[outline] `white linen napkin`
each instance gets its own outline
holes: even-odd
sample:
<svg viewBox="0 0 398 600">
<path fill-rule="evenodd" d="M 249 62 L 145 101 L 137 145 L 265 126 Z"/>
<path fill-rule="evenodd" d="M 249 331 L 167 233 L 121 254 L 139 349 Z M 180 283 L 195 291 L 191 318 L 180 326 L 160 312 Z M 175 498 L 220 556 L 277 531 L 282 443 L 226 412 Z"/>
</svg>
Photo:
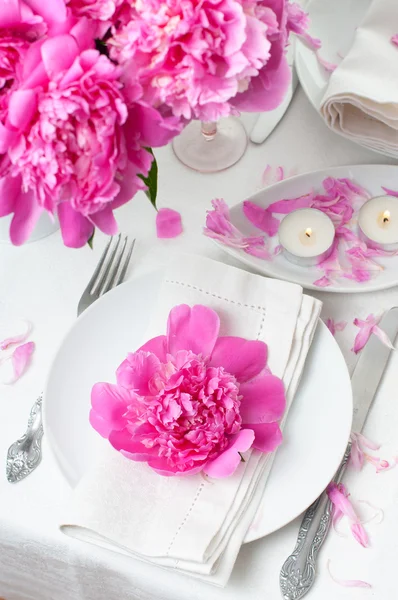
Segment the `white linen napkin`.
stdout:
<svg viewBox="0 0 398 600">
<path fill-rule="evenodd" d="M 333 130 L 370 148 L 398 158 L 398 47 L 391 43 L 391 37 L 398 32 L 398 0 L 374 0 L 357 30 L 352 47 L 338 67 L 331 75 L 327 89 L 321 103 L 320 111 L 329 127 Z"/>
<path fill-rule="evenodd" d="M 200 475 L 169 477 L 159 476 L 144 463 L 136 463 L 125 458 L 105 443 L 103 454 L 94 468 L 84 476 L 73 493 L 61 526 L 65 533 L 84 540 L 204 579 L 217 585 L 226 585 L 241 545 L 261 501 L 273 457 L 256 451 L 249 453 L 232 476 L 222 480 L 206 479 Z M 181 257 L 167 268 L 159 295 L 158 304 L 145 340 L 165 332 L 168 313 L 177 304 L 204 304 L 216 310 L 221 320 L 220 335 L 231 335 L 266 341 L 269 353 L 268 364 L 274 374 L 284 379 L 287 395 L 287 406 L 281 427 L 285 421 L 297 387 L 320 313 L 321 303 L 303 294 L 300 286 L 258 276 L 208 259 L 186 255 Z"/>
</svg>

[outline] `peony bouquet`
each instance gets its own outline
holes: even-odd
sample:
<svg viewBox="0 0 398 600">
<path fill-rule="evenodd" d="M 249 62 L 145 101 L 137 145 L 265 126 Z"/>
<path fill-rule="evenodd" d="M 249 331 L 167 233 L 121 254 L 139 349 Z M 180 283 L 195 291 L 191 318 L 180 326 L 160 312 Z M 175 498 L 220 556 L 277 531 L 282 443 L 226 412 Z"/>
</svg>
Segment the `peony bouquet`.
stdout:
<svg viewBox="0 0 398 600">
<path fill-rule="evenodd" d="M 290 31 L 300 15 L 290 10 L 286 0 L 52 0 L 0 0 L 0 216 L 13 215 L 10 230 L 11 241 L 18 246 L 27 240 L 44 210 L 52 217 L 58 215 L 64 242 L 67 246 L 81 247 L 92 237 L 95 226 L 110 236 L 118 230 L 113 210 L 131 199 L 137 191 L 146 189 L 153 160 L 151 149 L 168 143 L 192 119 L 213 120 L 244 110 L 267 110 L 275 108 L 283 98 L 291 75 L 284 55 Z"/>
</svg>

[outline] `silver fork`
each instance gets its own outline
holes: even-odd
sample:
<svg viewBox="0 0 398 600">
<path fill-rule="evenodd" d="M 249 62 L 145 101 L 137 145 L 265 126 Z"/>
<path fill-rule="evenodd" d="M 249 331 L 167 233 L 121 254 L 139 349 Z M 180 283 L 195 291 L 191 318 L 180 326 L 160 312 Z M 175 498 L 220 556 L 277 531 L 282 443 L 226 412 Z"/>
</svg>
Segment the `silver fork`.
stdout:
<svg viewBox="0 0 398 600">
<path fill-rule="evenodd" d="M 109 241 L 89 282 L 78 304 L 77 312 L 78 316 L 102 295 L 123 282 L 128 268 L 135 241 L 129 242 L 127 236 L 121 241 L 121 234 L 113 244 L 113 237 Z M 7 480 L 11 483 L 17 483 L 32 473 L 40 463 L 42 455 L 41 448 L 41 441 L 43 436 L 42 413 L 42 394 L 39 395 L 31 410 L 26 432 L 9 447 L 7 454 L 6 470 Z"/>
</svg>

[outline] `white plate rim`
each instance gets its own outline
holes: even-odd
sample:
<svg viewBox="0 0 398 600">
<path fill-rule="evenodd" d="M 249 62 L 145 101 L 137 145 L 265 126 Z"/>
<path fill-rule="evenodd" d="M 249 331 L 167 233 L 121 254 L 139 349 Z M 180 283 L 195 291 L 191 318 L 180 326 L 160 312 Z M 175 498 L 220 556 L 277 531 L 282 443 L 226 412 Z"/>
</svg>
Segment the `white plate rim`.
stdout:
<svg viewBox="0 0 398 600">
<path fill-rule="evenodd" d="M 334 284 L 328 287 L 324 288 L 313 285 L 293 276 L 285 277 L 281 273 L 277 277 L 273 271 L 266 268 L 268 263 L 264 260 L 261 264 L 265 266 L 262 270 L 258 264 L 253 262 L 252 258 L 246 253 L 227 246 L 216 240 L 212 239 L 211 241 L 228 254 L 246 265 L 260 274 L 297 284 L 308 290 L 327 293 L 343 293 L 352 294 L 376 292 L 392 288 L 398 286 L 398 273 L 395 281 L 381 283 L 372 285 L 362 284 L 352 287 L 337 286 Z M 241 205 L 246 200 L 256 201 L 256 197 L 264 194 L 279 187 L 283 187 L 287 181 L 291 182 L 301 179 L 310 175 L 319 175 L 324 173 L 325 177 L 343 169 L 349 170 L 366 169 L 378 169 L 380 168 L 398 172 L 398 166 L 389 164 L 376 164 L 369 164 L 344 165 L 307 171 L 290 177 L 263 188 L 239 202 L 229 207 L 230 213 Z M 378 282 L 377 278 L 373 281 Z M 259 235 L 262 235 L 259 229 Z"/>
<path fill-rule="evenodd" d="M 315 98 L 311 92 L 308 82 L 308 76 L 305 74 L 303 66 L 306 62 L 305 56 L 303 54 L 311 51 L 301 39 L 297 38 L 294 49 L 294 61 L 299 81 L 302 88 L 307 98 L 318 114 L 320 118 L 324 121 L 323 117 L 320 111 L 320 104 Z M 381 150 L 362 143 L 358 140 L 343 133 L 344 132 L 331 130 L 336 134 L 360 146 L 378 154 L 396 159 L 396 155 L 387 151 L 383 151 Z M 311 18 L 311 6 L 320 1 L 321 0 L 309 0 L 306 10 Z M 328 85 L 328 80 L 325 76 L 325 82 L 321 92 L 324 94 Z M 325 126 L 328 127 L 326 123 L 324 122 Z"/>
<path fill-rule="evenodd" d="M 52 434 L 47 433 L 52 429 L 50 428 L 47 410 L 47 391 L 53 367 L 57 363 L 58 356 L 68 338 L 79 325 L 80 320 L 86 315 L 97 309 L 99 300 L 87 308 L 71 325 L 65 333 L 60 342 L 55 352 L 46 376 L 43 395 L 42 415 L 44 432 L 46 433 L 47 448 L 57 466 L 59 473 L 70 489 L 74 489 L 67 475 L 59 457 L 51 442 Z M 319 494 L 323 491 L 337 469 L 343 457 L 351 430 L 352 419 L 346 425 L 346 441 L 339 454 L 336 452 L 335 466 L 331 472 L 325 475 L 324 480 L 324 487 L 320 486 L 319 490 L 310 501 L 306 500 L 304 505 L 300 507 L 299 512 L 294 511 L 295 515 L 288 518 L 280 524 L 278 524 L 273 528 L 269 528 L 266 533 L 258 534 L 253 530 L 249 529 L 243 543 L 249 543 L 267 536 L 282 528 L 300 515 L 309 506 L 315 501 Z M 134 284 L 136 279 L 140 279 L 144 275 L 148 275 L 159 271 L 159 268 L 151 268 L 148 272 L 142 273 L 130 279 L 121 285 L 107 293 L 108 298 L 115 294 L 120 293 L 122 288 L 129 287 Z M 325 332 L 329 334 L 335 343 L 337 348 L 340 353 L 344 363 L 346 365 L 340 349 L 337 343 L 323 321 L 320 318 L 318 326 L 323 328 Z M 350 407 L 352 408 L 352 394 Z M 347 367 L 346 374 L 349 377 Z"/>
</svg>

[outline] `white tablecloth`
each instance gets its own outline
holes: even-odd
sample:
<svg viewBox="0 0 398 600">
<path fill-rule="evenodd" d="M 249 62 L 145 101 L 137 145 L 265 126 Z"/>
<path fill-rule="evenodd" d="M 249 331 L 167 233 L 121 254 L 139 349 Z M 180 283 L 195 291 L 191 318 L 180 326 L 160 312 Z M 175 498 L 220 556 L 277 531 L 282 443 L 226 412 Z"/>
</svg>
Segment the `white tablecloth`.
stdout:
<svg viewBox="0 0 398 600">
<path fill-rule="evenodd" d="M 44 438 L 42 463 L 34 474 L 17 485 L 8 485 L 5 475 L 5 458 L 8 445 L 24 431 L 30 407 L 41 390 L 53 354 L 76 315 L 77 303 L 102 250 L 104 240 L 101 235 L 96 236 L 94 252 L 87 248 L 76 251 L 64 248 L 58 233 L 41 241 L 18 248 L 0 244 L 0 318 L 25 316 L 35 324 L 32 338 L 38 343 L 33 363 L 26 375 L 13 387 L 0 386 L 0 460 L 3 464 L 0 475 L 0 596 L 8 600 L 239 600 L 277 600 L 280 596 L 278 580 L 281 565 L 294 546 L 299 519 L 268 537 L 243 547 L 228 587 L 220 589 L 69 539 L 57 530 L 60 508 L 70 492 L 51 457 Z M 329 131 L 299 89 L 285 118 L 269 139 L 261 146 L 251 145 L 243 159 L 233 168 L 221 174 L 201 175 L 190 171 L 177 162 L 170 147 L 157 151 L 160 172 L 158 205 L 175 208 L 182 213 L 185 233 L 175 240 L 160 241 L 156 239 L 154 211 L 142 193 L 118 212 L 122 230 L 138 238 L 130 274 L 141 272 L 156 259 L 156 251 L 165 254 L 176 249 L 195 251 L 226 262 L 233 262 L 200 232 L 212 197 L 224 197 L 230 206 L 261 188 L 261 175 L 267 163 L 293 168 L 300 172 L 344 164 L 391 162 L 335 135 Z M 396 595 L 395 577 L 398 531 L 397 507 L 398 495 L 398 470 L 376 475 L 372 467 L 368 466 L 359 474 L 348 474 L 347 485 L 355 497 L 366 499 L 385 510 L 384 522 L 368 524 L 372 547 L 364 550 L 353 539 L 340 537 L 332 532 L 325 543 L 319 563 L 319 576 L 310 598 L 328 600 L 371 597 L 380 600 L 393 599 Z M 385 292 L 355 295 L 317 294 L 324 302 L 323 317 L 349 321 L 349 326 L 337 338 L 351 371 L 357 359 L 351 349 L 355 331 L 352 321 L 355 316 L 363 317 L 398 303 L 397 288 Z M 368 436 L 393 445 L 396 439 L 398 455 L 398 404 L 395 392 L 379 398 L 366 428 Z M 373 591 L 338 587 L 325 571 L 328 557 L 332 562 L 332 568 L 341 577 L 365 579 L 373 584 Z M 398 371 L 390 390 L 397 390 Z M 250 126 L 254 117 L 245 115 L 244 121 Z"/>
</svg>

